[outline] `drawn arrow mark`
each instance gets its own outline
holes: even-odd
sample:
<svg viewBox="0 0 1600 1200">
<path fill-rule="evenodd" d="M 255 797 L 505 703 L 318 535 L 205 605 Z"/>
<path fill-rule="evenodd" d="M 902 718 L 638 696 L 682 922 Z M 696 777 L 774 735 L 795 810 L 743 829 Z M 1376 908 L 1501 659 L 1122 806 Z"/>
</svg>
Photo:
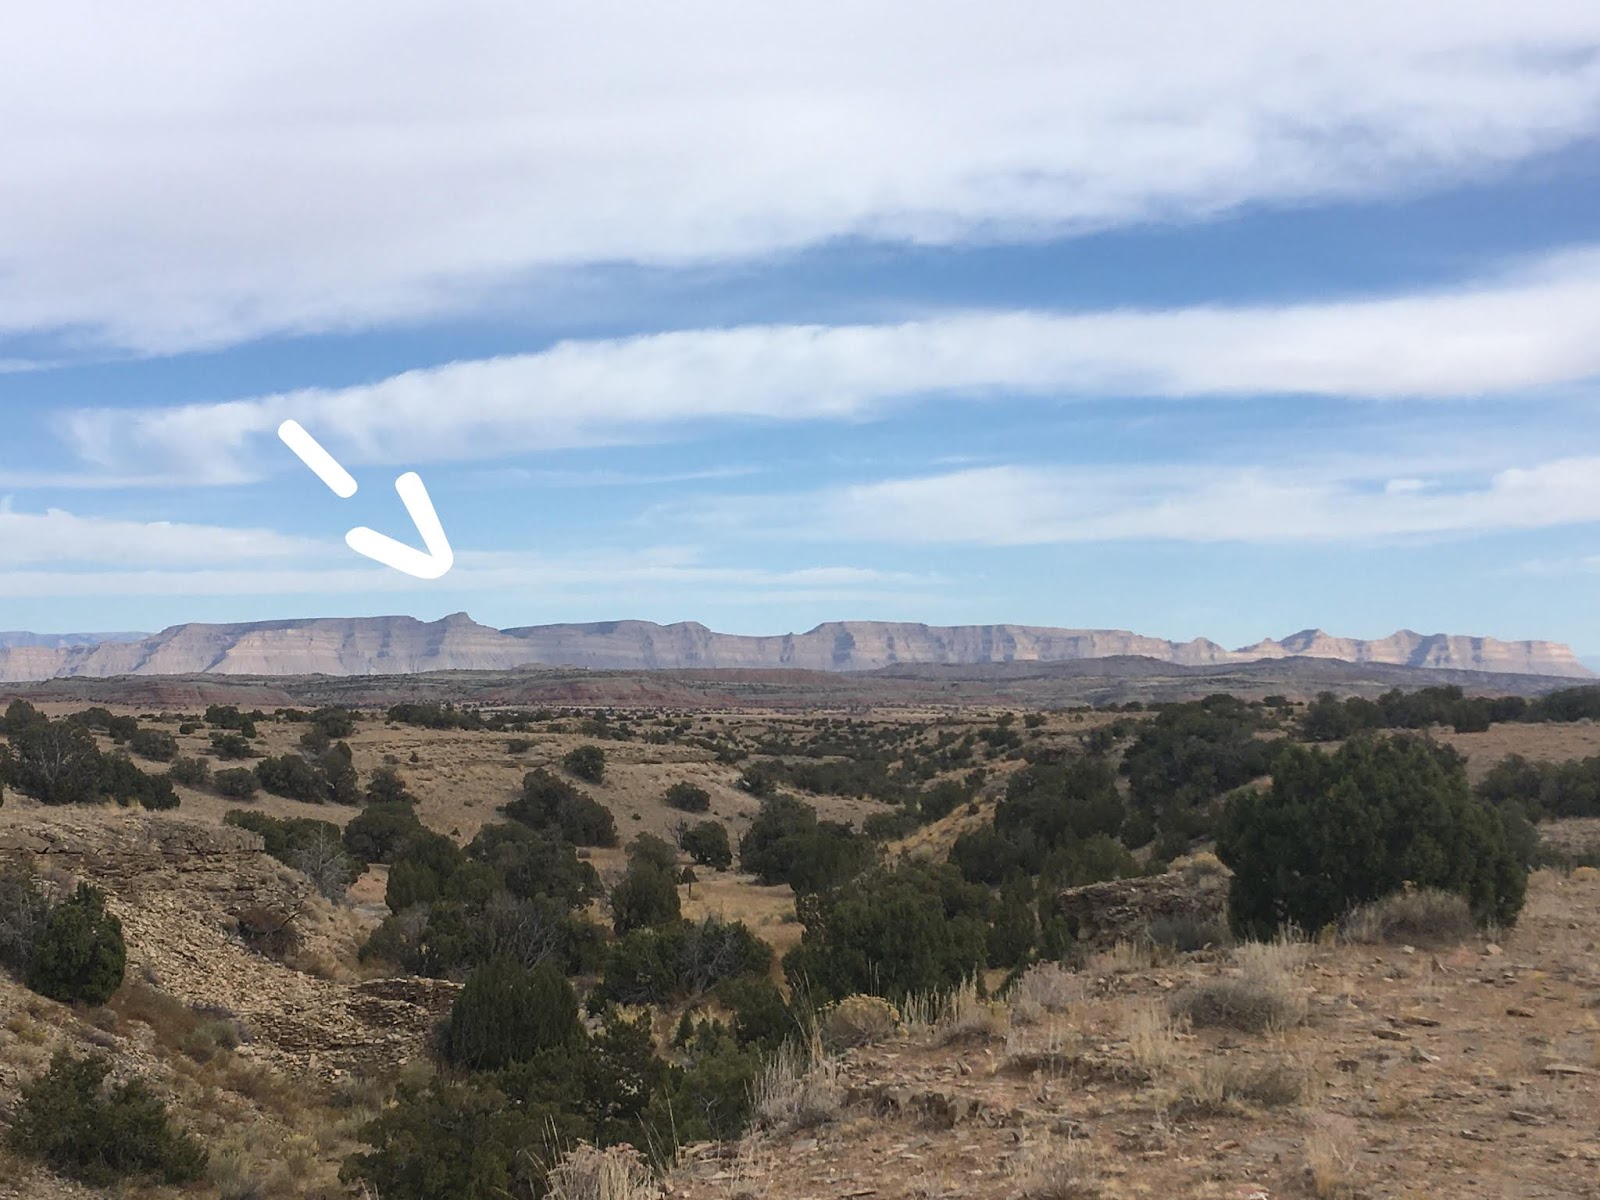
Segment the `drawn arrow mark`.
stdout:
<svg viewBox="0 0 1600 1200">
<path fill-rule="evenodd" d="M 364 526 L 351 529 L 346 536 L 347 545 L 355 552 L 405 574 L 424 580 L 437 580 L 454 567 L 454 553 L 423 481 L 417 473 L 409 472 L 396 479 L 396 490 L 422 539 L 426 549 L 420 550 Z M 278 429 L 280 439 L 339 497 L 349 498 L 357 493 L 358 486 L 353 477 L 297 421 L 287 420 Z"/>
</svg>

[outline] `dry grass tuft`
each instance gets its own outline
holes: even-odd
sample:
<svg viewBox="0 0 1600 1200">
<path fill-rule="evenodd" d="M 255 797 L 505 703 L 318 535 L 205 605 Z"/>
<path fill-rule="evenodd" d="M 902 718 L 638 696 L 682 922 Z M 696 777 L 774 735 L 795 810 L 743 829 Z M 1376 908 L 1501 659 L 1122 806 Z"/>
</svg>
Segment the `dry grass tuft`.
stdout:
<svg viewBox="0 0 1600 1200">
<path fill-rule="evenodd" d="M 1403 890 L 1353 910 L 1343 921 L 1341 931 L 1347 941 L 1365 944 L 1402 943 L 1431 948 L 1458 944 L 1471 938 L 1476 933 L 1476 924 L 1465 899 L 1457 894 L 1429 888 Z"/>
<path fill-rule="evenodd" d="M 1303 1102 L 1310 1084 L 1306 1072 L 1297 1065 L 1283 1059 L 1260 1065 L 1248 1066 L 1213 1057 L 1198 1063 L 1178 1074 L 1178 1093 L 1172 1104 L 1173 1111 L 1182 1116 L 1217 1116 L 1236 1115 L 1249 1109 L 1268 1110 L 1281 1109 Z"/>
<path fill-rule="evenodd" d="M 1086 992 L 1082 974 L 1077 974 L 1058 963 L 1034 963 L 1022 975 L 1007 997 L 1014 1009 L 1019 1005 L 1036 1005 L 1047 1013 L 1062 1013 L 1083 1002 Z"/>
<path fill-rule="evenodd" d="M 838 1063 L 824 1054 L 819 1037 L 814 1034 L 809 1043 L 803 1046 L 787 1043 L 770 1059 L 752 1087 L 752 1111 L 755 1125 L 780 1133 L 815 1127 L 835 1119 L 843 1107 L 844 1090 L 839 1080 Z"/>
<path fill-rule="evenodd" d="M 830 1050 L 838 1050 L 879 1043 L 892 1037 L 900 1030 L 901 1018 L 895 1007 L 880 997 L 859 994 L 849 996 L 826 1008 L 818 1015 L 819 1031 L 825 1046 Z"/>
<path fill-rule="evenodd" d="M 1135 941 L 1118 941 L 1109 949 L 1096 952 L 1090 955 L 1085 965 L 1085 971 L 1092 975 L 1107 975 L 1124 974 L 1147 970 L 1155 966 L 1156 953 L 1154 944 L 1147 940 Z"/>
<path fill-rule="evenodd" d="M 1005 1003 L 983 999 L 979 996 L 976 980 L 970 979 L 942 998 L 937 1016 L 932 1024 L 931 1037 L 933 1044 L 941 1046 L 960 1041 L 983 1041 L 1004 1038 L 1010 1027 L 1010 1014 Z"/>
<path fill-rule="evenodd" d="M 1140 1002 L 1131 1007 L 1125 1017 L 1124 1034 L 1128 1041 L 1133 1063 L 1144 1072 L 1152 1074 L 1166 1069 L 1175 1059 L 1178 1046 L 1176 1033 L 1169 1015 L 1158 1005 L 1148 1002 Z"/>
<path fill-rule="evenodd" d="M 549 1196 L 554 1200 L 652 1200 L 661 1195 L 661 1189 L 643 1156 L 633 1147 L 623 1144 L 601 1149 L 587 1143 L 580 1143 L 564 1156 L 562 1160 L 548 1175 Z"/>
<path fill-rule="evenodd" d="M 1006 1037 L 1001 1069 L 1015 1073 L 1029 1073 L 1040 1071 L 1056 1074 L 1064 1074 L 1078 1066 L 1086 1043 L 1082 1032 L 1060 1021 L 1050 1021 L 1042 1026 L 1011 1030 Z"/>
<path fill-rule="evenodd" d="M 1317 1200 L 1341 1200 L 1356 1192 L 1355 1177 L 1356 1153 L 1350 1140 L 1325 1126 L 1319 1126 L 1307 1136 L 1305 1148 L 1305 1176 L 1308 1189 Z"/>
<path fill-rule="evenodd" d="M 1190 987 L 1173 999 L 1172 1014 L 1187 1018 L 1193 1026 L 1231 1029 L 1254 1033 L 1281 1031 L 1301 1024 L 1307 1016 L 1307 1001 L 1294 976 L 1310 955 L 1308 946 L 1288 939 L 1267 943 L 1247 943 L 1236 948 L 1233 954 L 1241 969 L 1240 975 L 1220 977 Z"/>
<path fill-rule="evenodd" d="M 1017 1192 L 1025 1200 L 1101 1200 L 1105 1195 L 1106 1181 L 1094 1167 L 1080 1143 L 1069 1139 L 1040 1138 L 1027 1140 L 1007 1166 Z"/>
</svg>

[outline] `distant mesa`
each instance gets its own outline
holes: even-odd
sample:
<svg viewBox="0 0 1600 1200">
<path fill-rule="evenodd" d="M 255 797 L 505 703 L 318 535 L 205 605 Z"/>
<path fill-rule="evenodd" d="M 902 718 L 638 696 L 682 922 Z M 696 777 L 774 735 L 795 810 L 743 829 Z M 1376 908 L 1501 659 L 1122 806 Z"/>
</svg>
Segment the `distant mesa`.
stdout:
<svg viewBox="0 0 1600 1200">
<path fill-rule="evenodd" d="M 1341 638 L 1313 629 L 1231 650 L 1204 638 L 1179 643 L 1118 630 L 1084 630 L 1002 624 L 953 626 L 871 621 L 827 622 L 805 633 L 757 636 L 718 633 L 695 621 L 666 625 L 630 620 L 493 629 L 461 613 L 430 623 L 403 616 L 298 620 L 228 625 L 185 624 L 154 634 L 54 635 L 0 634 L 0 683 L 135 675 L 362 676 L 444 671 L 493 671 L 543 665 L 626 671 L 742 668 L 858 672 L 909 664 L 977 665 L 1016 662 L 1048 663 L 1135 655 L 1181 666 L 1212 666 L 1300 656 L 1413 667 L 1582 678 L 1596 677 L 1567 646 L 1559 643 L 1417 633 L 1405 629 L 1378 641 Z"/>
</svg>

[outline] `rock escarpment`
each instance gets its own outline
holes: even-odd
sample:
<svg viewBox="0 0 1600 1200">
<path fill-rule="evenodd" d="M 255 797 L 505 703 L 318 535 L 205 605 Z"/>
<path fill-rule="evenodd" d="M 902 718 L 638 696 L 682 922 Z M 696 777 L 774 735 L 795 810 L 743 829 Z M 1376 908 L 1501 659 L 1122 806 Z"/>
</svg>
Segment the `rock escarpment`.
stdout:
<svg viewBox="0 0 1600 1200">
<path fill-rule="evenodd" d="M 232 625 L 182 625 L 136 641 L 78 645 L 0 645 L 0 682 L 127 676 L 353 676 L 410 674 L 426 671 L 501 671 L 533 666 L 573 666 L 599 670 L 778 669 L 859 672 L 906 664 L 976 665 L 1017 662 L 1060 662 L 1133 655 L 1182 666 L 1212 666 L 1300 656 L 1419 667 L 1588 678 L 1593 674 L 1561 643 L 1401 632 L 1379 640 L 1343 639 L 1314 629 L 1232 650 L 1204 638 L 1179 643 L 1119 630 L 1086 630 L 1003 624 L 956 626 L 870 621 L 827 622 L 803 633 L 757 636 L 718 633 L 694 621 L 663 625 L 640 621 L 545 625 L 496 630 L 457 614 L 429 624 L 407 617 L 304 620 Z"/>
</svg>

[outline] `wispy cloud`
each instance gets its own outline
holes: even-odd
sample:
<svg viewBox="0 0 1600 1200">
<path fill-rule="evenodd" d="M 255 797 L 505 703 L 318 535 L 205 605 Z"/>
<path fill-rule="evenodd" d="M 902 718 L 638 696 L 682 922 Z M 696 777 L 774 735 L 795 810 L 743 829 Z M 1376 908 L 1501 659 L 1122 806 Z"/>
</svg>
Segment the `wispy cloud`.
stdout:
<svg viewBox="0 0 1600 1200">
<path fill-rule="evenodd" d="M 313 540 L 286 536 L 269 530 L 164 522 L 146 522 L 77 515 L 56 508 L 40 513 L 17 511 L 13 502 L 0 503 L 0 569 L 9 575 L 19 568 L 41 564 L 56 566 L 78 564 L 163 567 L 186 564 L 255 563 L 319 558 L 333 552 L 328 545 Z M 86 588 L 80 575 L 77 593 Z"/>
<path fill-rule="evenodd" d="M 442 8 L 355 0 L 335 5 L 289 0 L 251 11 L 157 0 L 131 7 L 63 0 L 18 11 L 0 45 L 0 263 L 0 328 L 157 353 L 227 344 L 275 332 L 350 329 L 473 309 L 549 270 L 620 261 L 673 265 L 755 257 L 848 235 L 938 243 L 1038 237 L 1137 221 L 1200 219 L 1248 205 L 1389 194 L 1460 179 L 1592 136 L 1600 120 L 1600 8 L 1570 0 L 1411 0 L 1407 3 L 1264 6 L 1254 0 L 1042 6 L 1033 0 L 920 4 L 826 0 L 756 5 L 700 1 L 628 8 L 564 2 L 525 7 L 475 0 Z"/>
<path fill-rule="evenodd" d="M 219 403 L 143 409 L 83 409 L 60 417 L 60 429 L 82 461 L 122 477 L 155 469 L 183 482 L 220 483 L 255 478 L 281 459 L 270 439 L 280 421 L 294 416 L 354 463 L 498 458 L 526 451 L 656 440 L 710 421 L 845 421 L 872 418 L 920 396 L 1022 394 L 1052 399 L 1253 396 L 1450 399 L 1557 388 L 1600 376 L 1600 249 L 1585 246 L 1461 289 L 1334 303 L 1061 314 L 1038 312 L 970 313 L 886 326 L 759 326 L 564 343 L 542 353 L 449 364 L 350 388 L 308 390 Z"/>
<path fill-rule="evenodd" d="M 1439 538 L 1600 522 L 1600 458 L 1574 458 L 1505 470 L 1486 478 L 1422 480 L 1214 466 L 1133 469 L 996 467 L 785 495 L 723 498 L 666 514 L 675 525 L 687 521 L 706 531 L 833 542 L 1010 546 L 1058 543 L 1159 540 L 1198 542 L 1366 542 L 1403 538 Z"/>
<path fill-rule="evenodd" d="M 483 595 L 513 591 L 523 603 L 539 598 L 591 597 L 612 605 L 630 588 L 647 588 L 655 596 L 682 590 L 687 594 L 714 592 L 720 599 L 805 598 L 818 604 L 890 597 L 924 600 L 933 596 L 941 580 L 937 575 L 841 566 L 821 566 L 775 569 L 729 566 L 655 555 L 648 549 L 633 554 L 591 555 L 566 559 L 504 554 L 466 554 L 448 578 L 449 590 Z M 439 589 L 388 570 L 361 566 L 294 566 L 267 568 L 245 564 L 235 568 L 40 570 L 0 571 L 0 598 L 77 597 L 98 592 L 128 597 L 303 596 L 370 595 L 390 593 L 436 596 Z"/>
</svg>

